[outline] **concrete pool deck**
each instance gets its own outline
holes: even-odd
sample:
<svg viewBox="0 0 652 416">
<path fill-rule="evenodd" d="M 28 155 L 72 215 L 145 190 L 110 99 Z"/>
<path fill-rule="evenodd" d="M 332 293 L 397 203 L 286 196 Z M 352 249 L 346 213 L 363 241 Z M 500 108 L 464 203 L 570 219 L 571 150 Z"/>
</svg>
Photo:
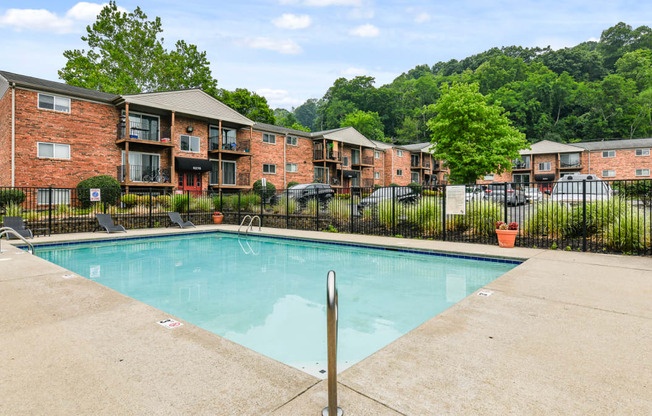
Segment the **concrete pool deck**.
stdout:
<svg viewBox="0 0 652 416">
<path fill-rule="evenodd" d="M 339 375 L 339 399 L 345 415 L 527 414 L 532 415 L 568 414 L 651 415 L 652 409 L 652 258 L 517 248 L 505 250 L 495 246 L 263 228 L 265 234 L 525 259 L 523 263 L 485 287 L 494 293 L 486 298 L 474 294 Z M 170 330 L 155 323 L 172 316 L 2 242 L 0 269 L 0 414 L 202 414 L 225 415 L 318 415 L 327 402 L 325 382 L 189 324 Z M 104 233 L 84 233 L 35 238 L 34 244 L 108 238 Z M 111 234 L 111 238 L 174 233 L 188 230 L 130 230 L 128 234 Z M 196 231 L 234 231 L 237 226 L 199 226 Z"/>
</svg>

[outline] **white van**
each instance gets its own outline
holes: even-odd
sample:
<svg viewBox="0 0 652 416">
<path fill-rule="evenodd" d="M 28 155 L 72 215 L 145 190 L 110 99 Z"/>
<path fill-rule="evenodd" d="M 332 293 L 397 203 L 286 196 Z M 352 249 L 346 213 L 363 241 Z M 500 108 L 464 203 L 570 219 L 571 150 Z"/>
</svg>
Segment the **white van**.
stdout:
<svg viewBox="0 0 652 416">
<path fill-rule="evenodd" d="M 551 193 L 551 200 L 558 202 L 566 202 L 575 203 L 583 201 L 583 182 L 586 181 L 586 201 L 608 200 L 615 194 L 610 186 L 596 175 L 588 174 L 570 174 L 558 179 Z"/>
</svg>

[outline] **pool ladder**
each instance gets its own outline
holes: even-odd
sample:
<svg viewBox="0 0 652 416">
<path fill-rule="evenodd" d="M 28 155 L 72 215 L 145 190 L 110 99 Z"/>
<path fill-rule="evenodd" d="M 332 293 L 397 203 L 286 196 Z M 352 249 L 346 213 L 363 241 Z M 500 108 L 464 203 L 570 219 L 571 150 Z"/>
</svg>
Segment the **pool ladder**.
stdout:
<svg viewBox="0 0 652 416">
<path fill-rule="evenodd" d="M 13 228 L 9 227 L 3 227 L 1 228 L 0 229 L 0 243 L 1 241 L 3 236 L 10 234 L 17 237 L 25 243 L 28 247 L 28 251 L 30 254 L 34 254 L 34 248 L 32 244 L 26 240 L 23 236 L 16 232 Z M 0 247 L 0 253 L 2 253 L 1 246 Z"/>
<path fill-rule="evenodd" d="M 261 231 L 261 221 L 260 216 L 256 215 L 252 217 L 251 215 L 246 215 L 242 220 L 240 225 L 238 229 L 238 234 L 240 234 L 241 229 L 248 217 L 250 220 L 245 229 L 245 233 L 249 233 L 253 228 L 253 221 L 258 218 L 258 226 L 259 230 L 257 231 Z"/>
<path fill-rule="evenodd" d="M 327 338 L 328 360 L 328 406 L 322 410 L 322 416 L 343 416 L 343 410 L 337 406 L 337 350 L 338 328 L 338 297 L 335 272 L 331 270 L 327 276 Z"/>
</svg>

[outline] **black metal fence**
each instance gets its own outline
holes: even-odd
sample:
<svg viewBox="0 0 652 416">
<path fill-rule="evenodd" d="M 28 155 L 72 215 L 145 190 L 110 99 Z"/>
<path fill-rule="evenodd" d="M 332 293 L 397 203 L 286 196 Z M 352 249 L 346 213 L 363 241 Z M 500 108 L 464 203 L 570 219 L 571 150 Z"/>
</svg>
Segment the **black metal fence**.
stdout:
<svg viewBox="0 0 652 416">
<path fill-rule="evenodd" d="M 477 243 L 496 244 L 495 223 L 499 221 L 519 223 L 517 246 L 583 251 L 652 255 L 652 180 L 620 181 L 569 181 L 553 183 L 513 183 L 467 186 L 463 188 L 464 201 L 455 208 L 464 210 L 458 215 L 447 211 L 447 193 L 454 191 L 450 186 L 366 188 L 332 188 L 327 185 L 301 186 L 287 190 L 193 192 L 154 188 L 145 191 L 113 194 L 102 191 L 100 202 L 92 201 L 90 190 L 59 188 L 0 188 L 0 216 L 21 216 L 36 235 L 55 233 L 90 232 L 96 228 L 95 213 L 110 213 L 115 222 L 129 229 L 169 226 L 168 211 L 180 212 L 183 218 L 197 224 L 211 224 L 216 210 L 222 214 L 224 223 L 239 224 L 246 215 L 259 215 L 263 226 L 271 227 Z"/>
</svg>

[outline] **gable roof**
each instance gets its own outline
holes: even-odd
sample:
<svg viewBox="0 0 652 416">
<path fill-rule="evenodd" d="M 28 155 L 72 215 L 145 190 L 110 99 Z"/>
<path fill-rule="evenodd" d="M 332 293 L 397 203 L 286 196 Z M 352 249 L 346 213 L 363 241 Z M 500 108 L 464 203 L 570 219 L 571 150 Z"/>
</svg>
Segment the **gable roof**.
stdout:
<svg viewBox="0 0 652 416">
<path fill-rule="evenodd" d="M 186 90 L 156 92 L 122 96 L 124 102 L 176 112 L 187 115 L 210 119 L 227 121 L 242 125 L 253 126 L 254 122 L 198 88 Z"/>
<path fill-rule="evenodd" d="M 22 87 L 41 91 L 48 92 L 107 103 L 111 103 L 120 97 L 117 95 L 80 87 L 73 86 L 60 82 L 51 81 L 47 80 L 14 73 L 6 71 L 0 71 L 0 77 L 8 84 L 15 83 L 17 87 Z M 6 88 L 8 86 L 3 82 Z"/>
<path fill-rule="evenodd" d="M 572 145 L 591 151 L 610 150 L 623 149 L 646 148 L 652 148 L 652 138 L 641 138 L 637 139 L 612 140 L 589 142 L 581 142 L 575 143 Z"/>
<path fill-rule="evenodd" d="M 518 152 L 522 155 L 552 154 L 559 153 L 581 152 L 582 148 L 577 147 L 576 145 L 572 145 L 555 142 L 547 140 L 544 140 L 530 145 L 531 149 L 523 149 Z"/>
<path fill-rule="evenodd" d="M 433 146 L 433 143 L 427 142 L 422 142 L 424 143 L 420 143 L 405 145 L 399 146 L 403 149 L 407 150 L 411 152 L 419 152 L 426 153 L 430 154 L 431 153 L 429 149 Z"/>
<path fill-rule="evenodd" d="M 313 136 L 310 132 L 306 132 L 299 130 L 288 128 L 282 126 L 278 126 L 265 123 L 255 122 L 253 126 L 254 130 L 262 130 L 282 134 L 289 134 L 302 137 L 309 138 Z"/>
<path fill-rule="evenodd" d="M 344 143 L 359 146 L 374 148 L 378 147 L 375 143 L 360 133 L 354 127 L 347 127 L 343 128 L 318 132 L 313 133 L 312 138 L 324 138 L 330 140 L 338 141 Z"/>
</svg>

